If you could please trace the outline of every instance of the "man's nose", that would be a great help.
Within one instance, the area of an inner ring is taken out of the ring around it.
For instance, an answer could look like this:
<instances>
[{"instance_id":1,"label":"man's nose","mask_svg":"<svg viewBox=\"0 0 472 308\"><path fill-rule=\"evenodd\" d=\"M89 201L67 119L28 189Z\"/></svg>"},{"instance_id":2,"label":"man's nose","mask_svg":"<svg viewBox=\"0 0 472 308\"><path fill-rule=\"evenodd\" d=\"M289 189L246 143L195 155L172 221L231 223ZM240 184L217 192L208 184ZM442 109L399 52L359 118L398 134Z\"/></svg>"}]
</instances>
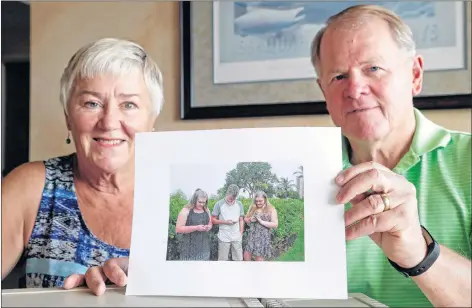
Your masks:
<instances>
[{"instance_id":1,"label":"man's nose","mask_svg":"<svg viewBox=\"0 0 472 308\"><path fill-rule=\"evenodd\" d=\"M348 78L347 79L347 86L345 90L345 96L348 98L355 100L359 99L362 95L365 95L369 93L369 86L368 81L365 77L360 74L359 74L353 73L355 74L350 74Z\"/></svg>"}]
</instances>

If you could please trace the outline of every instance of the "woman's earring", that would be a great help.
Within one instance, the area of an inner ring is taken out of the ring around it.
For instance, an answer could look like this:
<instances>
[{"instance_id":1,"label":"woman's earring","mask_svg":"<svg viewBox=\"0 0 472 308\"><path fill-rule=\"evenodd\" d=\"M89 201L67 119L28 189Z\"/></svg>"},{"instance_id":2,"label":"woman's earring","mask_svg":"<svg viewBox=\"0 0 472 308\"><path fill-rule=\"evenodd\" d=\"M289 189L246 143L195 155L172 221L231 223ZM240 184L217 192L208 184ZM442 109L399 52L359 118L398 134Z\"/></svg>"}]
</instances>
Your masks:
<instances>
[{"instance_id":1,"label":"woman's earring","mask_svg":"<svg viewBox=\"0 0 472 308\"><path fill-rule=\"evenodd\" d=\"M68 131L68 137L66 139L66 144L70 144L71 142L70 135L70 131Z\"/></svg>"}]
</instances>

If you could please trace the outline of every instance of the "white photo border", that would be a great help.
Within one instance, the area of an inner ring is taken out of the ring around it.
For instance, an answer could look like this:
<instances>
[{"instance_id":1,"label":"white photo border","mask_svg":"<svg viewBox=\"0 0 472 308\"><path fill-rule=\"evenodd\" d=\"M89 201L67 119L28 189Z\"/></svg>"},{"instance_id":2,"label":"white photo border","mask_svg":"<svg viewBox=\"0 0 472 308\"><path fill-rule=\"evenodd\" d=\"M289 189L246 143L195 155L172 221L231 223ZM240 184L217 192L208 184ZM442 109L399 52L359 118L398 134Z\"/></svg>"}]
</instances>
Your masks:
<instances>
[{"instance_id":1,"label":"white photo border","mask_svg":"<svg viewBox=\"0 0 472 308\"><path fill-rule=\"evenodd\" d=\"M290 128L259 128L147 133L136 134L135 173L135 192L131 249L126 295L188 296L193 297L239 297L347 299L347 283L344 218L344 206L335 202L337 190L334 179L342 168L342 140L340 128L332 127L294 127ZM180 163L213 163L217 160L236 163L242 161L299 161L304 167L305 197L304 201L305 261L300 262L196 261L166 261L168 231L170 186L170 166Z\"/></svg>"}]
</instances>

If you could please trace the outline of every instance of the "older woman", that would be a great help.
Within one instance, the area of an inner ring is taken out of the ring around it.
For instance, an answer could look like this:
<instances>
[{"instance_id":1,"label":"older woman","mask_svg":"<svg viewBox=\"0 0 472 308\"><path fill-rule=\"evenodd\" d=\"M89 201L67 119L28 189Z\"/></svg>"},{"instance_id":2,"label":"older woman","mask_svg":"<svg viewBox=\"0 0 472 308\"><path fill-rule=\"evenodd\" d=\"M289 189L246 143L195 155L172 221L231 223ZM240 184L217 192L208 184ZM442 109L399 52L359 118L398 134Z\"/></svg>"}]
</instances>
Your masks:
<instances>
[{"instance_id":1,"label":"older woman","mask_svg":"<svg viewBox=\"0 0 472 308\"><path fill-rule=\"evenodd\" d=\"M249 226L247 242L244 253L244 261L251 261L254 256L256 261L262 261L271 257L271 229L278 227L278 218L276 209L271 205L267 197L266 193L262 191L259 191L255 193L253 204L249 208L244 220Z\"/></svg>"},{"instance_id":2,"label":"older woman","mask_svg":"<svg viewBox=\"0 0 472 308\"><path fill-rule=\"evenodd\" d=\"M151 131L163 104L163 93L161 72L156 64L140 46L130 41L106 38L91 43L78 50L70 60L61 78L60 100L63 106L68 132L65 142L69 144L74 140L75 150L72 154L24 164L18 167L4 178L2 184L2 280L9 273L22 256L26 261L26 287L72 287L86 282L99 292L105 284L97 284L85 274L89 268L94 268L88 273L96 274L101 265L108 259L128 256L131 235L134 182L134 153L135 133ZM71 275L69 284L64 285L64 279Z\"/></svg>"},{"instance_id":3,"label":"older woman","mask_svg":"<svg viewBox=\"0 0 472 308\"><path fill-rule=\"evenodd\" d=\"M200 189L197 189L192 196L189 204L182 208L177 218L176 227L176 233L181 234L182 236L180 248L180 260L202 260L206 261L210 260L210 236L208 232L212 229L211 215L208 208L208 197L207 193Z\"/></svg>"}]
</instances>

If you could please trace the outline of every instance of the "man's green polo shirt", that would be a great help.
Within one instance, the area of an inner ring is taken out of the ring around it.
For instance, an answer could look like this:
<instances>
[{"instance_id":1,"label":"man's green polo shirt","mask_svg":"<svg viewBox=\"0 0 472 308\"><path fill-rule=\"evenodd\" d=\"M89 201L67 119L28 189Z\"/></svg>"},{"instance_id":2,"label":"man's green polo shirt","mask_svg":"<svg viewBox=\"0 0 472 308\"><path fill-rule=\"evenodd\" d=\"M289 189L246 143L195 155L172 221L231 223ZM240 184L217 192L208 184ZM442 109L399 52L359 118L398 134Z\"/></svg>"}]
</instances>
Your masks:
<instances>
[{"instance_id":1,"label":"man's green polo shirt","mask_svg":"<svg viewBox=\"0 0 472 308\"><path fill-rule=\"evenodd\" d=\"M417 128L410 148L393 171L406 177L406 179L415 185L417 191L418 209L421 224L425 226L439 243L470 259L471 255L471 143L471 134L448 130L433 123L415 109ZM426 307L432 305L411 278L406 278L392 268L381 249L367 236L347 242L347 256L348 286L349 292L359 292L379 301L388 306L395 307ZM346 141L343 137L343 163L344 169L352 166L349 161Z\"/></svg>"}]
</instances>

